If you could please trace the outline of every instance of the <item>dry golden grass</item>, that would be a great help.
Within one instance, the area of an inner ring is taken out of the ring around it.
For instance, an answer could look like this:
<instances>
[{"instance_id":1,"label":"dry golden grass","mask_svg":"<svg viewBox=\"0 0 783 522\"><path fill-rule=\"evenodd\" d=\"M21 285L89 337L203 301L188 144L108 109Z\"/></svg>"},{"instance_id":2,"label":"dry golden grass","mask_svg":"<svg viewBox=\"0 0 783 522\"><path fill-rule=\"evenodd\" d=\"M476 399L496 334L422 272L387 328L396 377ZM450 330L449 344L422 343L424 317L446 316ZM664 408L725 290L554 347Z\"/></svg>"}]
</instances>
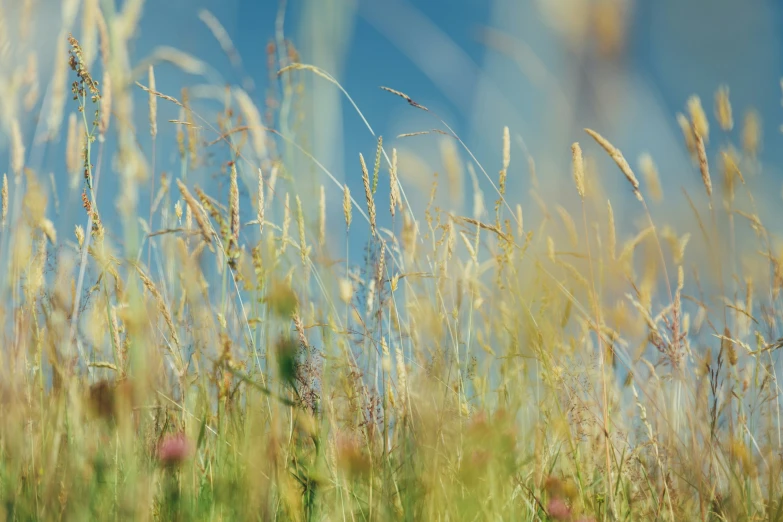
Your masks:
<instances>
[{"instance_id":1,"label":"dry golden grass","mask_svg":"<svg viewBox=\"0 0 783 522\"><path fill-rule=\"evenodd\" d=\"M246 88L221 89L219 114L208 116L199 103L203 92L186 85L177 97L157 91L154 65L126 63L142 2L130 0L115 14L95 0L85 1L80 40L63 33L45 125L49 139L69 112L62 164L76 190L47 193L48 173L33 171L37 143L24 143L30 93L11 92L19 109L6 117L11 182L3 175L1 257L7 261L0 310L0 519L245 520L778 520L783 510L778 354L783 263L777 230L754 196L754 181L763 175L760 114L746 112L737 144L732 141L733 116L726 85L715 93L715 136L710 147L710 120L696 96L676 118L694 163L692 176L701 175L708 198L683 198L693 218L680 223L665 219L678 190L663 187L651 155L619 149L597 131L585 129L596 143L573 143L570 152L574 192L558 200L531 192L539 207L523 205L506 185L517 173L511 148L520 145L536 190L534 157L508 126L501 129L494 177L446 122L406 94L387 87L392 102L433 119L434 131L405 133L405 139L438 140L443 178L424 171L402 172L393 140L375 137L373 170L358 155L365 205L357 204L348 187L307 151L303 134L287 132L300 116L302 75L316 75L347 93L330 73L298 61L294 45L282 40L269 45L271 74L285 83L262 110ZM596 12L611 15L597 26L603 54L615 54L625 34L618 6L605 2ZM200 15L237 71L244 74L234 45L217 18L205 11ZM426 210L411 206L406 193L415 178L433 181ZM166 48L156 56L192 72L204 72L206 63ZM632 206L611 198L602 190L621 174L633 189ZM57 237L58 208L81 208L71 238ZM297 174L304 163L322 173L311 202ZM149 129L134 129L133 93L146 97ZM155 150L175 146L176 174L159 172ZM118 180L119 199L111 202L96 186L109 175ZM35 59L19 66L24 87L36 91ZM326 222L341 201L327 197L335 187L342 192L343 221ZM468 211L461 211L466 171L472 188ZM389 212L376 200L388 174ZM620 171L599 169L595 158L608 155ZM70 106L61 91L67 80L76 81ZM485 207L483 184L493 188L494 209ZM636 154L642 184L624 154ZM163 123L167 110L180 111L177 119ZM722 182L711 183L710 160ZM281 126L281 106L293 108ZM139 192L149 180L149 202Z\"/></svg>"}]
</instances>

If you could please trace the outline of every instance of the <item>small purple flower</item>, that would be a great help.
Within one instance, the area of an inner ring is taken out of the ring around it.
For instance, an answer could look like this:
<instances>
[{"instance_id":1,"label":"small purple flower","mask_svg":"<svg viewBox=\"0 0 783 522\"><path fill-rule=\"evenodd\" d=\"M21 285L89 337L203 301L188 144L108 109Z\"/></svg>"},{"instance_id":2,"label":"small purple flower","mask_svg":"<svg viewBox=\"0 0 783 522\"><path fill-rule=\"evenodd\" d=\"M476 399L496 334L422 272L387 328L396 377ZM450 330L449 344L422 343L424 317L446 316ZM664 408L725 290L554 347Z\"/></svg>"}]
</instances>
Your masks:
<instances>
[{"instance_id":1,"label":"small purple flower","mask_svg":"<svg viewBox=\"0 0 783 522\"><path fill-rule=\"evenodd\" d=\"M550 500L547 506L547 511L550 517L556 520L566 520L570 517L571 513L570 509L562 499L556 498L551 500Z\"/></svg>"},{"instance_id":2,"label":"small purple flower","mask_svg":"<svg viewBox=\"0 0 783 522\"><path fill-rule=\"evenodd\" d=\"M182 463L190 456L191 450L191 446L186 436L182 433L176 434L169 434L164 437L158 448L158 458L161 463L168 466L172 466Z\"/></svg>"}]
</instances>

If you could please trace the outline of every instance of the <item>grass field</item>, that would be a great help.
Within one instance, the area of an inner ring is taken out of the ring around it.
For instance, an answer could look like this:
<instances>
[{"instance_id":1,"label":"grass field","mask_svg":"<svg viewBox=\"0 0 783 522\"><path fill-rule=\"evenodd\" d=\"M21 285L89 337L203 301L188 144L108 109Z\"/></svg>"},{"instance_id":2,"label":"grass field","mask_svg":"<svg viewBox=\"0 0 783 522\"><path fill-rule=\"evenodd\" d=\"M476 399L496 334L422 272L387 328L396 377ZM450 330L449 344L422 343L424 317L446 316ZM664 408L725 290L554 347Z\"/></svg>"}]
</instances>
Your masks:
<instances>
[{"instance_id":1,"label":"grass field","mask_svg":"<svg viewBox=\"0 0 783 522\"><path fill-rule=\"evenodd\" d=\"M71 180L58 182L28 165L38 142L25 142L22 130L34 116L36 81L25 66L4 72L3 114L10 164L2 183L2 285L0 377L0 520L530 520L602 521L607 520L783 520L780 386L777 380L783 266L775 222L763 222L752 186L765 175L759 158L760 126L758 114L733 115L728 87L716 86L714 101L692 97L677 116L694 166L686 175L701 177L704 190L686 194L688 221L680 228L651 217L680 187L661 185L653 158L628 159L600 129L587 129L569 151L572 173L563 189L577 205L542 200L533 213L505 191L508 170L533 160L514 152L508 127L497 138L497 158L477 158L444 120L407 94L386 87L389 102L431 118L430 138L449 142L425 212L413 211L397 168L398 151L377 137L377 148L349 160L351 174L363 177L363 193L353 193L283 129L307 116L298 113L306 77L336 84L329 72L300 62L293 43L273 40L267 50L274 83L264 100L254 100L240 87L215 88L222 109L208 118L195 108L189 88L163 93L156 88L154 64L135 77L128 56L138 18L134 1L115 14L88 0L82 13L92 34L89 50L80 35L64 35L53 75L60 79L41 118L65 143L60 170ZM472 192L471 207L463 216L437 204L452 170L469 170L486 190ZM602 186L622 182L634 216L618 216ZM67 238L57 233L60 208L77 208L80 223ZM310 164L323 185L303 188L289 158ZM155 166L175 146L179 172L163 174ZM118 199L102 198L98 189L109 177L120 186ZM210 27L230 57L234 47L213 21ZM173 122L158 116L163 105L180 112ZM176 132L176 141L160 141L158 128ZM179 54L172 60L184 70L195 65ZM611 159L610 168L598 169L596 159ZM347 251L334 251L336 237Z\"/></svg>"}]
</instances>

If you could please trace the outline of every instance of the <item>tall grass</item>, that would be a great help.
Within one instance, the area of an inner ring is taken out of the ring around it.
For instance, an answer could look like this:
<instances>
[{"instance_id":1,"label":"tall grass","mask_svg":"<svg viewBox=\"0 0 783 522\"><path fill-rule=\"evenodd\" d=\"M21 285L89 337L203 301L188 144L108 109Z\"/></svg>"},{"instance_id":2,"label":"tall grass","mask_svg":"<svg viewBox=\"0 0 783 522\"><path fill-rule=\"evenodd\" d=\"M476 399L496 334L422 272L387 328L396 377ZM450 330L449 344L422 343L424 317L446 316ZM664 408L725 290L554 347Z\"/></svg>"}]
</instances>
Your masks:
<instances>
[{"instance_id":1,"label":"tall grass","mask_svg":"<svg viewBox=\"0 0 783 522\"><path fill-rule=\"evenodd\" d=\"M516 164L508 127L498 137L499 175L495 177L445 121L402 91L385 88L401 109L427 112L436 131L414 132L399 139L450 140L441 150L450 184L467 168L475 182L472 213L463 216L438 206L442 190L437 177L424 213L411 206L390 138L353 160L350 175L363 179L364 199L359 201L295 136L302 82L307 75L339 85L328 72L300 62L294 46L282 38L269 43L268 56L275 75L265 108L253 104L252 83L207 91L222 104L216 117L202 115L192 89L157 91L154 66L131 67L128 56L140 3L128 2L120 13L86 1L85 44L67 35L69 55L57 56L56 72L67 65L74 97L59 109L56 88L44 125L55 130L68 112L65 164L72 191L47 189L45 175L31 167L38 140L24 144L22 90L7 94L20 105L7 120L11 168L2 185L2 350L0 358L0 512L4 520L750 520L783 520L780 401L777 368L783 271L775 232L761 219L748 174L759 177L759 116L752 112L742 121L741 143L731 142L734 124L728 88L717 89L715 114L722 145L709 147L711 119L695 96L677 118L694 161L691 176L702 176L705 194L686 194L693 217L679 229L655 221L650 206L666 206L677 187L662 186L652 157L644 155L639 163L643 183L612 139L591 128L571 150L576 207L541 201L541 220L533 220L505 189ZM642 226L628 238L599 183L624 177ZM158 171L163 126L176 129L178 174ZM243 63L216 17L202 16L238 71ZM57 236L55 222L64 207L80 209L73 239ZM293 159L313 165L324 184L302 188ZM102 199L101 177L119 180L120 199ZM186 70L202 70L199 60L171 52L169 58ZM594 159L606 153L617 166L599 173ZM158 113L165 105L182 115L164 123ZM346 252L338 252L329 241L345 234ZM136 128L138 111L148 114L149 128ZM493 191L484 202L477 171ZM134 107L134 94L144 94L149 107ZM318 205L308 205L305 190L318 194ZM357 105L349 100L370 133L375 134ZM215 184L201 181L206 172L218 172ZM328 220L341 203L344 220Z\"/></svg>"}]
</instances>

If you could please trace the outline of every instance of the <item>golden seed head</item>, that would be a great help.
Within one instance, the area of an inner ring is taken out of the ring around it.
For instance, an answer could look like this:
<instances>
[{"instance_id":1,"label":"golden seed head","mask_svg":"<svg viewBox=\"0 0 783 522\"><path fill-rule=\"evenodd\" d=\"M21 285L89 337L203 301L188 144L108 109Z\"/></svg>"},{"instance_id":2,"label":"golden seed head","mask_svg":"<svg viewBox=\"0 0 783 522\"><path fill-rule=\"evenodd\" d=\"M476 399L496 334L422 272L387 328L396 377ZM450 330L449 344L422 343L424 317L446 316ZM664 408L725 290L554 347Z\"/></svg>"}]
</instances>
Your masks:
<instances>
[{"instance_id":1,"label":"golden seed head","mask_svg":"<svg viewBox=\"0 0 783 522\"><path fill-rule=\"evenodd\" d=\"M156 91L156 87L154 69L152 65L150 65L148 71L148 79L149 95L148 99L150 132L152 137L155 138L157 134L157 96L152 92Z\"/></svg>"},{"instance_id":2,"label":"golden seed head","mask_svg":"<svg viewBox=\"0 0 783 522\"><path fill-rule=\"evenodd\" d=\"M698 136L700 136L707 144L709 141L709 125L708 120L704 111L699 97L694 95L689 98L687 103L694 132Z\"/></svg>"},{"instance_id":3,"label":"golden seed head","mask_svg":"<svg viewBox=\"0 0 783 522\"><path fill-rule=\"evenodd\" d=\"M618 167L632 186L638 199L642 200L640 190L640 185L629 164L620 151L615 147L605 138L595 131L588 129L584 129L609 155L614 161Z\"/></svg>"},{"instance_id":4,"label":"golden seed head","mask_svg":"<svg viewBox=\"0 0 783 522\"><path fill-rule=\"evenodd\" d=\"M397 171L397 152L396 148L392 148L392 163L390 171L390 212L393 218L394 217L398 206L400 205L400 192Z\"/></svg>"},{"instance_id":5,"label":"golden seed head","mask_svg":"<svg viewBox=\"0 0 783 522\"><path fill-rule=\"evenodd\" d=\"M585 197L584 174L584 168L582 151L578 142L572 143L572 152L573 174L578 194L583 201Z\"/></svg>"},{"instance_id":6,"label":"golden seed head","mask_svg":"<svg viewBox=\"0 0 783 522\"><path fill-rule=\"evenodd\" d=\"M372 234L374 235L376 231L376 217L375 206L372 191L370 184L369 172L368 171L362 154L360 152L360 160L362 172L362 178L364 186L366 199Z\"/></svg>"},{"instance_id":7,"label":"golden seed head","mask_svg":"<svg viewBox=\"0 0 783 522\"><path fill-rule=\"evenodd\" d=\"M352 217L352 203L350 193L347 183L344 187L343 205L344 217L347 229L349 228L351 223Z\"/></svg>"},{"instance_id":8,"label":"golden seed head","mask_svg":"<svg viewBox=\"0 0 783 522\"><path fill-rule=\"evenodd\" d=\"M715 114L719 125L723 131L731 131L734 125L731 106L729 96L729 88L726 85L720 86L715 96Z\"/></svg>"}]
</instances>

